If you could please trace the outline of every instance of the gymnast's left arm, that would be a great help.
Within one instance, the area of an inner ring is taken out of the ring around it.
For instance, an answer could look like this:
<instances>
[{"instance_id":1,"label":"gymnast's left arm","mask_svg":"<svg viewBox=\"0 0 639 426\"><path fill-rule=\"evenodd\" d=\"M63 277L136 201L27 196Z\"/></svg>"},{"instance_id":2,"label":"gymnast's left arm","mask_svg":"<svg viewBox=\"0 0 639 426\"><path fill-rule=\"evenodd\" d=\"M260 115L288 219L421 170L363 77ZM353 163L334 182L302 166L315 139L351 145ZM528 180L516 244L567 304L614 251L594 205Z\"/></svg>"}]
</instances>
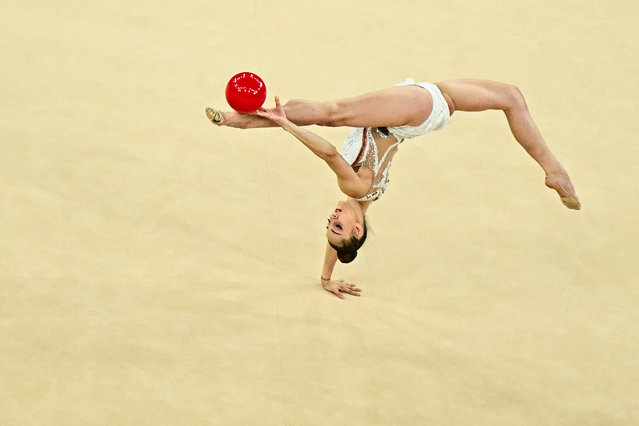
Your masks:
<instances>
[{"instance_id":1,"label":"gymnast's left arm","mask_svg":"<svg viewBox=\"0 0 639 426\"><path fill-rule=\"evenodd\" d=\"M299 140L317 156L324 160L335 174L337 178L339 188L346 195L354 198L358 198L364 196L370 187L370 182L365 182L342 157L337 150L331 143L319 136L296 125L288 120L284 110L280 104L279 98L275 96L276 107L272 109L261 109L256 112L259 116L270 119Z\"/></svg>"}]
</instances>

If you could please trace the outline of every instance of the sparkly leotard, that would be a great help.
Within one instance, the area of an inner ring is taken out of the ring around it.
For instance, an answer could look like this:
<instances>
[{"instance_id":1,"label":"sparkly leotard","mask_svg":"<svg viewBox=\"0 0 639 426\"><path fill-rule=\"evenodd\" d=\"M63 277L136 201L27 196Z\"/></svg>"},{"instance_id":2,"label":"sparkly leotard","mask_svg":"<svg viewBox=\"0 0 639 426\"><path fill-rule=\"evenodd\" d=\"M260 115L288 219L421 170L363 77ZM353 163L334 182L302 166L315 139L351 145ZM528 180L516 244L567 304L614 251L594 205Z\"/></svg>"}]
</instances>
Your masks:
<instances>
[{"instance_id":1,"label":"sparkly leotard","mask_svg":"<svg viewBox=\"0 0 639 426\"><path fill-rule=\"evenodd\" d=\"M401 143L401 140L393 144L384 152L380 159L377 145L369 128L353 128L350 133L343 146L341 155L356 170L363 166L368 167L373 173L373 181L368 193L364 196L356 200L359 201L376 201L385 191L389 182L389 171L392 161L392 155L388 155Z\"/></svg>"}]
</instances>

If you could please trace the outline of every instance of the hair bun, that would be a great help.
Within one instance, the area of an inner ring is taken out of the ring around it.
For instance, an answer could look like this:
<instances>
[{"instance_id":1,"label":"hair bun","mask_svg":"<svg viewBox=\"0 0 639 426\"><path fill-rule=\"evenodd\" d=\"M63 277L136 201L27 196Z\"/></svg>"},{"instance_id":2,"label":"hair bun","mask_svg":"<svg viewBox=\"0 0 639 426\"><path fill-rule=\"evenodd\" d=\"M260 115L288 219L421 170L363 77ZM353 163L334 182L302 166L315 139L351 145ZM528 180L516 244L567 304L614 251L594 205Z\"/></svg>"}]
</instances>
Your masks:
<instances>
[{"instance_id":1,"label":"hair bun","mask_svg":"<svg viewBox=\"0 0 639 426\"><path fill-rule=\"evenodd\" d=\"M349 263L353 261L357 256L357 251L338 251L337 253L338 259L339 259L341 263Z\"/></svg>"}]
</instances>

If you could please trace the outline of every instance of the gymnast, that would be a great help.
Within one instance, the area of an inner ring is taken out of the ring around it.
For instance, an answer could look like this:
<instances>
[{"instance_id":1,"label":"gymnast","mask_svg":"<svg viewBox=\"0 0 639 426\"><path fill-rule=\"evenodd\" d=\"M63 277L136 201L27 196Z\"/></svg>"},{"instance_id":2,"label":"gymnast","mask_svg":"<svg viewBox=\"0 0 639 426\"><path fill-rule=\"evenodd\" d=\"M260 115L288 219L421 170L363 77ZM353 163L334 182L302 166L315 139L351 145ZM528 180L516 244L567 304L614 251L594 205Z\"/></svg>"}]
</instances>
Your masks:
<instances>
[{"instance_id":1,"label":"gymnast","mask_svg":"<svg viewBox=\"0 0 639 426\"><path fill-rule=\"evenodd\" d=\"M346 99L327 101L292 100L283 105L276 96L274 109L263 108L251 114L243 114L233 111L224 112L211 108L206 109L207 116L214 124L244 129L279 126L294 136L326 163L336 175L339 188L348 198L339 202L328 218L326 230L327 243L320 281L323 288L343 300L343 293L359 296L361 289L351 283L331 278L338 258L344 264L354 260L367 235L365 214L370 205L381 197L389 184L389 171L393 157L404 140L439 130L447 125L455 111L473 111L500 110L504 112L514 138L541 167L545 173L545 185L557 192L562 203L568 208L578 210L581 206L567 172L550 150L529 112L523 95L516 86L488 80L454 80L437 83L415 83L411 78L397 86ZM347 126L352 128L340 152L328 141L317 135L300 127L305 125Z\"/></svg>"}]
</instances>

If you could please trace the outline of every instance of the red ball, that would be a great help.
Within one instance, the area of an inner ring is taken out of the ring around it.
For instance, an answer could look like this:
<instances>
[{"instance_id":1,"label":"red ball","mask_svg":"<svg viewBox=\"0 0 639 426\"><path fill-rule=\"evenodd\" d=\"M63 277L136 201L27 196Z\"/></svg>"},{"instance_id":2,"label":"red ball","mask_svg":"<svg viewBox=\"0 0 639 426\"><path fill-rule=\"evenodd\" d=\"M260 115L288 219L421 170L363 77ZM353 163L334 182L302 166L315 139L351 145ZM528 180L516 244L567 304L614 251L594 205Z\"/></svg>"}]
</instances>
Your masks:
<instances>
[{"instance_id":1,"label":"red ball","mask_svg":"<svg viewBox=\"0 0 639 426\"><path fill-rule=\"evenodd\" d=\"M243 72L237 74L230 79L227 85L225 94L227 101L232 108L237 111L242 113L246 113L258 110L264 104L266 97L266 86L262 79L256 74L249 72Z\"/></svg>"}]
</instances>

